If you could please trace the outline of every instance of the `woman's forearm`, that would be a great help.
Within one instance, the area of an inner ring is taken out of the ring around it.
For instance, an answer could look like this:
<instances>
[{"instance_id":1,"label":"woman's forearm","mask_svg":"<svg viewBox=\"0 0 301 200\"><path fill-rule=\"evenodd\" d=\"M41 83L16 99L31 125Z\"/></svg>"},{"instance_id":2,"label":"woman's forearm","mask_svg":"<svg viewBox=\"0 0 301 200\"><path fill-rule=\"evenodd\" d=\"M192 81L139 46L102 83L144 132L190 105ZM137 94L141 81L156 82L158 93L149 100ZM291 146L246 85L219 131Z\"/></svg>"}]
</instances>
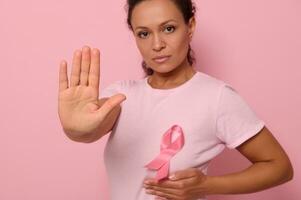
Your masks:
<instances>
[{"instance_id":1,"label":"woman's forearm","mask_svg":"<svg viewBox=\"0 0 301 200\"><path fill-rule=\"evenodd\" d=\"M203 183L201 187L202 192L205 192L205 194L239 194L256 192L262 190L281 184L288 181L292 179L293 175L293 170L291 165L284 164L278 163L274 161L268 161L266 162L256 162L246 169L242 171L225 175L219 176L207 176L207 179Z\"/></svg>"}]
</instances>

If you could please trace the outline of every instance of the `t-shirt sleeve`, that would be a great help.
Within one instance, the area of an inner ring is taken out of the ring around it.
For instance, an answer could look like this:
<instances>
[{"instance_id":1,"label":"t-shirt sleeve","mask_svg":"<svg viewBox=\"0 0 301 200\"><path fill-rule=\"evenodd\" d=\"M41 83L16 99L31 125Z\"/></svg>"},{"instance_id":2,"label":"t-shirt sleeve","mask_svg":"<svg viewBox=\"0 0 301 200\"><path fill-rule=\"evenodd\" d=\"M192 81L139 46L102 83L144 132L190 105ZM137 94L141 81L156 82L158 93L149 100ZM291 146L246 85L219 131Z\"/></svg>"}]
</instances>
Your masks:
<instances>
[{"instance_id":1,"label":"t-shirt sleeve","mask_svg":"<svg viewBox=\"0 0 301 200\"><path fill-rule=\"evenodd\" d=\"M260 119L252 109L242 97L238 93L233 87L225 83L222 87L220 94L219 101L217 109L216 128L216 133L218 138L224 142L226 146L230 149L234 149L235 148L250 138L255 135L264 127L265 123L262 119Z\"/></svg>"},{"instance_id":2,"label":"t-shirt sleeve","mask_svg":"<svg viewBox=\"0 0 301 200\"><path fill-rule=\"evenodd\" d=\"M123 93L121 92L122 86L121 88L122 84L122 80L117 80L119 81L116 81L110 84L104 88L100 90L100 98L110 97L118 93Z\"/></svg>"}]
</instances>

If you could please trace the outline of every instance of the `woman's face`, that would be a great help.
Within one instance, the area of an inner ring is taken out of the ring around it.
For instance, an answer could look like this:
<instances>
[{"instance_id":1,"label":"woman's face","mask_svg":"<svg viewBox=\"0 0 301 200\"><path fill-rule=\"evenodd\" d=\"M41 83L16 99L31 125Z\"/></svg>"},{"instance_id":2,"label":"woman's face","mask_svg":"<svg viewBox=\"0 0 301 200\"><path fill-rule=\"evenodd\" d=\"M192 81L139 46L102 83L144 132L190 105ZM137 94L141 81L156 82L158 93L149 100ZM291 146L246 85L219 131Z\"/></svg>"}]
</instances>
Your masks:
<instances>
[{"instance_id":1,"label":"woman's face","mask_svg":"<svg viewBox=\"0 0 301 200\"><path fill-rule=\"evenodd\" d=\"M189 46L195 26L195 22L194 17L190 19L188 26L185 22L181 12L171 0L145 0L137 5L133 10L132 15L131 23L137 46L142 56L148 67L152 68L155 72L164 73L169 72L180 66L189 65L187 58L187 54ZM162 59L157 61L153 59L159 56L171 56L166 60Z\"/></svg>"}]
</instances>

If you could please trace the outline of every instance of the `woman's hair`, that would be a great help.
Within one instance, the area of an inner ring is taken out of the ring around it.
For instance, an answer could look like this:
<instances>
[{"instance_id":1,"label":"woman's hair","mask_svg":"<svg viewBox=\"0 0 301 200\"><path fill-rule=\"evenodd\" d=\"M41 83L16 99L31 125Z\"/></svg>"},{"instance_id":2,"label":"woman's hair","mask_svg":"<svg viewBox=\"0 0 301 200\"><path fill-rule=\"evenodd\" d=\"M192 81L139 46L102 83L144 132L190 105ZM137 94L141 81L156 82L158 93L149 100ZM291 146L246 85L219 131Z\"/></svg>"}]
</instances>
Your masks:
<instances>
[{"instance_id":1,"label":"woman's hair","mask_svg":"<svg viewBox=\"0 0 301 200\"><path fill-rule=\"evenodd\" d=\"M172 0L170 1L174 2L177 7L181 12L185 22L187 25L189 22L190 18L194 16L195 14L196 9L192 0ZM127 9L127 21L128 27L132 32L133 30L131 23L132 13L132 12L135 7L136 6L140 3L146 0L127 0L126 11ZM193 56L193 51L191 48L190 43L189 45L189 50L188 48L187 58L190 65L191 65L195 62L195 58ZM153 70L146 65L145 61L142 61L142 67L146 75L151 75L153 74Z\"/></svg>"}]
</instances>

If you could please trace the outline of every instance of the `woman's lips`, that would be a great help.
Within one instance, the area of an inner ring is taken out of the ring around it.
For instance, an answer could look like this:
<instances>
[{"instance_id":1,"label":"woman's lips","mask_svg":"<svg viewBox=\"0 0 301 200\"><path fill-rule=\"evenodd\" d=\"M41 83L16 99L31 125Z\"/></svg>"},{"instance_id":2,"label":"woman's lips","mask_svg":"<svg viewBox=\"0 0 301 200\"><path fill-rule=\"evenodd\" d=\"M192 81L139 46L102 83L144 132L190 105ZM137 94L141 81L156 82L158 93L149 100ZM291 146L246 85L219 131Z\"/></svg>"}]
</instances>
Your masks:
<instances>
[{"instance_id":1,"label":"woman's lips","mask_svg":"<svg viewBox=\"0 0 301 200\"><path fill-rule=\"evenodd\" d=\"M169 56L164 56L166 57L154 58L153 60L158 63L163 63L169 59L171 57Z\"/></svg>"}]
</instances>

